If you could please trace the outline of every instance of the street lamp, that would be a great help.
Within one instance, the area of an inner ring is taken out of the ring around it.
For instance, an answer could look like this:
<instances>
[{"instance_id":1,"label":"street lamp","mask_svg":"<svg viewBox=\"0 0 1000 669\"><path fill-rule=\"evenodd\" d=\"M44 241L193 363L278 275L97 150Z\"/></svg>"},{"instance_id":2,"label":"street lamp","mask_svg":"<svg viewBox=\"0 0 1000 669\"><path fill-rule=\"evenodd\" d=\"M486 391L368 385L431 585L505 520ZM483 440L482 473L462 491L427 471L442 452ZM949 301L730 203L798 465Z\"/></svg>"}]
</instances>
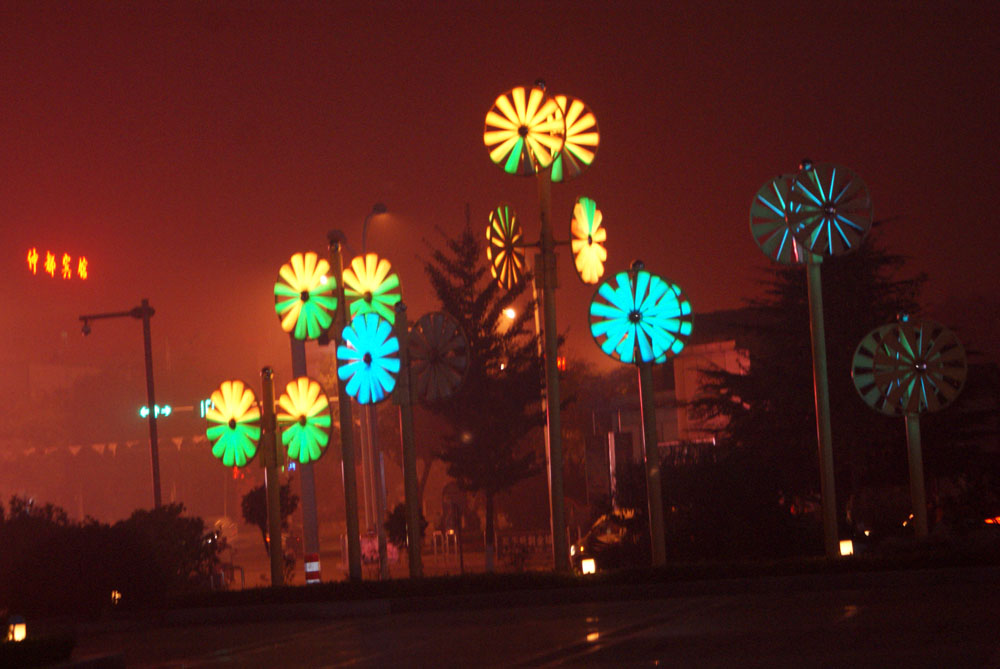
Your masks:
<instances>
[{"instance_id":1,"label":"street lamp","mask_svg":"<svg viewBox=\"0 0 1000 669\"><path fill-rule=\"evenodd\" d=\"M155 399L152 358L150 327L150 319L156 312L149 304L148 299L144 298L139 306L128 311L83 315L78 318L83 322L82 331L85 337L91 333L90 321L94 320L111 318L130 317L142 320L147 394L147 407L156 407ZM148 417L152 470L152 477L154 500L154 508L159 508L161 504L161 493L158 450L157 420L156 411L149 411Z\"/></svg>"}]
</instances>

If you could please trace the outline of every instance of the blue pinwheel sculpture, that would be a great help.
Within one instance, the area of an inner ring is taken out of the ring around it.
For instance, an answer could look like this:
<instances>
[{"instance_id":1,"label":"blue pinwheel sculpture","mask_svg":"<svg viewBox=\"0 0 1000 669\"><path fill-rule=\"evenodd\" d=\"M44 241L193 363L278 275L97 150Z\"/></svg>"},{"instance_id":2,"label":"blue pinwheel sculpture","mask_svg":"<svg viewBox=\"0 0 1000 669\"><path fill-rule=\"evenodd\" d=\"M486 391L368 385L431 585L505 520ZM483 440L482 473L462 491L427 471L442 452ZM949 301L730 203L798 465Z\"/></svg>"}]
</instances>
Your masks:
<instances>
[{"instance_id":1,"label":"blue pinwheel sculpture","mask_svg":"<svg viewBox=\"0 0 1000 669\"><path fill-rule=\"evenodd\" d=\"M604 353L624 363L663 363L669 354L679 354L692 330L691 307L678 286L637 267L633 272L620 272L612 280L602 283L595 294L590 307L590 327L592 335Z\"/></svg>"},{"instance_id":2,"label":"blue pinwheel sculpture","mask_svg":"<svg viewBox=\"0 0 1000 669\"><path fill-rule=\"evenodd\" d=\"M375 313L358 314L343 331L344 344L337 347L337 358L339 362L338 377L346 383L346 391L361 404L376 403L386 398L394 389L396 382L395 375L400 371L399 341L393 334L393 325Z\"/></svg>"}]
</instances>

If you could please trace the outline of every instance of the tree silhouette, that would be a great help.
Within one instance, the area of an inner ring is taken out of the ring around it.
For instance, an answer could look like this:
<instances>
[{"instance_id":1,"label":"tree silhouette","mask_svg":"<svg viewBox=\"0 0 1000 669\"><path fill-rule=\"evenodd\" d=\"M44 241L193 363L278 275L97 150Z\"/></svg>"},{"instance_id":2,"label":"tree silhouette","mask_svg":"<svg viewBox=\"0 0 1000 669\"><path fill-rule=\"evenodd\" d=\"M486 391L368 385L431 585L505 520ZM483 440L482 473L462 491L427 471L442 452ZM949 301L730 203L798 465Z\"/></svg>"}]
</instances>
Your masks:
<instances>
[{"instance_id":1,"label":"tree silhouette","mask_svg":"<svg viewBox=\"0 0 1000 669\"><path fill-rule=\"evenodd\" d=\"M535 450L522 448L520 441L532 429L542 425L544 417L540 407L540 363L537 353L537 340L528 330L533 313L530 306L510 320L502 313L523 295L528 283L523 282L510 291L503 291L491 277L482 236L467 225L456 238L445 238L443 247L434 250L425 265L425 270L444 310L458 320L469 342L470 362L465 381L451 398L430 409L445 418L450 428L444 439L440 457L447 465L448 473L464 491L484 493L486 510L485 529L487 566L491 569L494 550L495 496L518 482L539 472L540 462Z\"/></svg>"}]
</instances>

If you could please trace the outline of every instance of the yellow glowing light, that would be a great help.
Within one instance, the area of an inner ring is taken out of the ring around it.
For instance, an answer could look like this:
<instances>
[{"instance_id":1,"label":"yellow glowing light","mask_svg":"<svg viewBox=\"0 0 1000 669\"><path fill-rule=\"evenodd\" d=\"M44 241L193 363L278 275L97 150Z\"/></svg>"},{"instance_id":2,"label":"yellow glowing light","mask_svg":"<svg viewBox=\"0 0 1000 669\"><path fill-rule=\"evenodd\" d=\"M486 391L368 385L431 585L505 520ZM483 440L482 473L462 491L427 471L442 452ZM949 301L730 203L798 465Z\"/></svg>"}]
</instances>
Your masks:
<instances>
[{"instance_id":1,"label":"yellow glowing light","mask_svg":"<svg viewBox=\"0 0 1000 669\"><path fill-rule=\"evenodd\" d=\"M88 277L88 261L86 257L81 256L78 260L77 269L77 274L80 279L86 280Z\"/></svg>"},{"instance_id":2,"label":"yellow glowing light","mask_svg":"<svg viewBox=\"0 0 1000 669\"><path fill-rule=\"evenodd\" d=\"M56 263L55 255L52 253L47 251L44 266L45 271L51 276L55 277Z\"/></svg>"},{"instance_id":3,"label":"yellow glowing light","mask_svg":"<svg viewBox=\"0 0 1000 669\"><path fill-rule=\"evenodd\" d=\"M350 266L343 271L345 298L349 306L351 319L358 314L376 313L390 323L394 323L395 317L394 305L402 299L399 290L400 284L398 275L391 271L391 262L372 253L353 258Z\"/></svg>"},{"instance_id":4,"label":"yellow glowing light","mask_svg":"<svg viewBox=\"0 0 1000 669\"><path fill-rule=\"evenodd\" d=\"M118 605L122 599L122 595L120 591L116 590L112 590L111 597L112 605Z\"/></svg>"},{"instance_id":5,"label":"yellow glowing light","mask_svg":"<svg viewBox=\"0 0 1000 669\"><path fill-rule=\"evenodd\" d=\"M8 629L6 639L7 641L16 642L23 641L26 637L26 624L22 616L14 615L16 616L11 616L8 622Z\"/></svg>"},{"instance_id":6,"label":"yellow glowing light","mask_svg":"<svg viewBox=\"0 0 1000 669\"><path fill-rule=\"evenodd\" d=\"M853 541L849 539L844 540L840 540L839 544L841 556L848 556L853 555L854 551L853 545Z\"/></svg>"},{"instance_id":7,"label":"yellow glowing light","mask_svg":"<svg viewBox=\"0 0 1000 669\"><path fill-rule=\"evenodd\" d=\"M503 313L506 318L512 320L516 317L516 310L511 307L503 309Z\"/></svg>"},{"instance_id":8,"label":"yellow glowing light","mask_svg":"<svg viewBox=\"0 0 1000 669\"><path fill-rule=\"evenodd\" d=\"M29 269L33 274L37 274L37 264L39 257L37 249L33 247L28 251L27 258Z\"/></svg>"},{"instance_id":9,"label":"yellow glowing light","mask_svg":"<svg viewBox=\"0 0 1000 669\"><path fill-rule=\"evenodd\" d=\"M604 217L592 199L583 197L577 200L571 225L571 248L574 255L576 269L582 281L588 284L597 284L604 272L604 263L608 256L603 244L606 240L606 230L600 226Z\"/></svg>"},{"instance_id":10,"label":"yellow glowing light","mask_svg":"<svg viewBox=\"0 0 1000 669\"><path fill-rule=\"evenodd\" d=\"M508 173L530 176L550 166L563 147L566 127L562 112L555 100L544 93L543 88L533 87L528 91L523 87L518 87L499 96L485 118L484 143L489 150L491 160Z\"/></svg>"},{"instance_id":11,"label":"yellow glowing light","mask_svg":"<svg viewBox=\"0 0 1000 669\"><path fill-rule=\"evenodd\" d=\"M69 255L64 253L61 260L61 275L63 279L68 279L72 278L72 272L71 263L72 259Z\"/></svg>"},{"instance_id":12,"label":"yellow glowing light","mask_svg":"<svg viewBox=\"0 0 1000 669\"><path fill-rule=\"evenodd\" d=\"M592 558L586 558L581 561L581 570L583 574L596 574L596 561Z\"/></svg>"},{"instance_id":13,"label":"yellow glowing light","mask_svg":"<svg viewBox=\"0 0 1000 669\"><path fill-rule=\"evenodd\" d=\"M591 632L586 635L586 642L592 643L598 640L600 636L599 632Z\"/></svg>"}]
</instances>

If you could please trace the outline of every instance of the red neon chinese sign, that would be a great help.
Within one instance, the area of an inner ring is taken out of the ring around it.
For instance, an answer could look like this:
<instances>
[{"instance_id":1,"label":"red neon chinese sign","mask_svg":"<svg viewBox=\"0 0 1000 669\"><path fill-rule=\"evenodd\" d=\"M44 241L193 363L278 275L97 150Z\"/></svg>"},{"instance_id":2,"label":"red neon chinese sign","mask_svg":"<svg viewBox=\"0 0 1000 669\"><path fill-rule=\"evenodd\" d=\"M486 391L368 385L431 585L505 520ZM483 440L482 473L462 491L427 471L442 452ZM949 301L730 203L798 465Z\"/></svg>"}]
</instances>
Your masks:
<instances>
[{"instance_id":1,"label":"red neon chinese sign","mask_svg":"<svg viewBox=\"0 0 1000 669\"><path fill-rule=\"evenodd\" d=\"M89 262L85 256L80 256L75 259L68 253L59 254L46 250L43 256L38 250L36 246L28 251L26 256L28 268L33 275L46 274L53 278L58 277L65 280L76 278L86 280L89 274Z\"/></svg>"}]
</instances>

